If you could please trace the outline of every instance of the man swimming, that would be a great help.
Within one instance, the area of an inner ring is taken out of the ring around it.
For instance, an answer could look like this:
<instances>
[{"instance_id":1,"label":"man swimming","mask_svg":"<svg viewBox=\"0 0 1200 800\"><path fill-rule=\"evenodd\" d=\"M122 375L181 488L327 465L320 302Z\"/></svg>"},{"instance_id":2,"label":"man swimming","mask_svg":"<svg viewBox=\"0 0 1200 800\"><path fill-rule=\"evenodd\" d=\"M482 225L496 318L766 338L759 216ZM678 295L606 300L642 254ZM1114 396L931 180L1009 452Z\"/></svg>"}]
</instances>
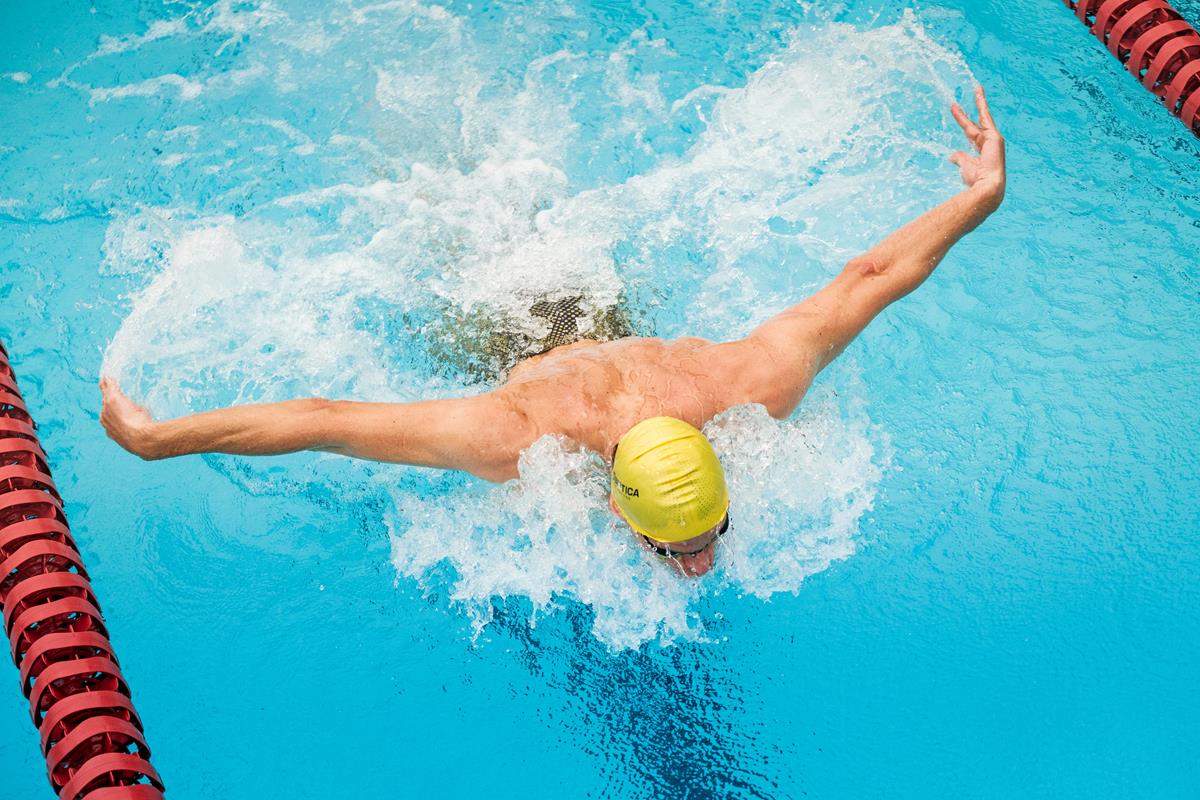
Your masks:
<instances>
[{"instance_id":1,"label":"man swimming","mask_svg":"<svg viewBox=\"0 0 1200 800\"><path fill-rule=\"evenodd\" d=\"M611 506L649 546L686 575L700 575L712 568L715 542L729 526L729 498L721 465L699 427L735 404L758 403L778 420L790 416L814 379L882 309L920 286L954 244L1000 206L1006 189L1004 142L991 117L982 88L975 89L980 122L975 123L955 104L950 110L977 153L953 152L966 189L903 227L864 254L851 260L833 281L806 300L772 317L743 339L719 343L689 336L670 341L632 336L607 342L588 340L563 345L517 364L500 387L472 397L389 404L311 399L225 408L160 422L125 396L112 380L103 378L101 421L111 439L146 460L209 452L259 456L317 449L372 460L466 471L493 482L517 478L520 453L543 435L557 434L612 459Z\"/></svg>"}]
</instances>

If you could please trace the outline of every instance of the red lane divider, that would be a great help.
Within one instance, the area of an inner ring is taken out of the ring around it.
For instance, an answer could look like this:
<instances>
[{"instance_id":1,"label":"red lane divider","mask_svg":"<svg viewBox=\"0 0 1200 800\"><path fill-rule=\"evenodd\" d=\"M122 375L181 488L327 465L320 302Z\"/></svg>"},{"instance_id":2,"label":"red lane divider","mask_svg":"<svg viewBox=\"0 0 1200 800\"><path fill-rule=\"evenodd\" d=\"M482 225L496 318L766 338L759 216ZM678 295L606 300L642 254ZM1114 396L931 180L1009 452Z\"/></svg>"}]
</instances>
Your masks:
<instances>
[{"instance_id":1,"label":"red lane divider","mask_svg":"<svg viewBox=\"0 0 1200 800\"><path fill-rule=\"evenodd\" d=\"M0 613L23 694L29 699L31 719L38 728L51 786L61 800L163 800L164 786L151 764L141 720L134 708L128 684L122 674L83 561L67 525L62 499L52 479L32 419L22 398L4 346L0 343Z\"/></svg>"},{"instance_id":2,"label":"red lane divider","mask_svg":"<svg viewBox=\"0 0 1200 800\"><path fill-rule=\"evenodd\" d=\"M1144 87L1160 98L1171 113L1179 118L1195 134L1200 136L1200 34L1174 9L1164 0L1062 0L1089 29Z\"/></svg>"}]
</instances>

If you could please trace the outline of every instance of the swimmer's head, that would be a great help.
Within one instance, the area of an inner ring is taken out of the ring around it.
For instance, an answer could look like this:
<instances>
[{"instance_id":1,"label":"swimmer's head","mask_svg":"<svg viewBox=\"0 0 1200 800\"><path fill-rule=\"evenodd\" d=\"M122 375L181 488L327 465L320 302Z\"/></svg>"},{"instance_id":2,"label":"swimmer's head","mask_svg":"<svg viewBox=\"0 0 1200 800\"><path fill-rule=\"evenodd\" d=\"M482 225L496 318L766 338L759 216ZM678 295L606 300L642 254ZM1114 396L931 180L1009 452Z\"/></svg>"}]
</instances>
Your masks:
<instances>
[{"instance_id":1,"label":"swimmer's head","mask_svg":"<svg viewBox=\"0 0 1200 800\"><path fill-rule=\"evenodd\" d=\"M723 469L712 446L700 431L684 421L669 417L654 417L638 423L619 439L613 463L611 489L614 505L635 532L670 551L686 555L692 550L682 546L695 540L715 538L727 522L729 498Z\"/></svg>"}]
</instances>

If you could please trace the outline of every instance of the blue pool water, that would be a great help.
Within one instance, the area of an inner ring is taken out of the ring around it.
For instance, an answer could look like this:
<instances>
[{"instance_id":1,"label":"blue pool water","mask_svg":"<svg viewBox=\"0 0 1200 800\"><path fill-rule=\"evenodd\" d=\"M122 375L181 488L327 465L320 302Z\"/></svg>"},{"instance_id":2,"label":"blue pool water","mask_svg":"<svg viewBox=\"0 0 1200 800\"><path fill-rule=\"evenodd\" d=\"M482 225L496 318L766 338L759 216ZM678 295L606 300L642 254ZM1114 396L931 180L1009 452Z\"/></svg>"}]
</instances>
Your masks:
<instances>
[{"instance_id":1,"label":"blue pool water","mask_svg":"<svg viewBox=\"0 0 1200 800\"><path fill-rule=\"evenodd\" d=\"M1193 797L1200 778L1200 541L1197 338L1200 333L1200 148L1057 2L702 2L306 3L288 0L95 4L17 1L0 8L0 325L36 418L172 798L458 797ZM98 424L97 376L107 371L160 415L309 394L390 401L477 391L467 372L435 355L459 314L509 315L537 291L571 290L602 301L626 298L643 333L733 337L823 283L849 257L958 188L946 155L961 144L946 106L983 82L1009 144L1009 195L1002 210L954 251L929 285L884 314L821 380L794 419L780 424L747 407L710 429L729 470L737 520L708 578L681 582L634 548L603 509L603 476L594 462L543 440L526 455L523 483L495 488L461 476L308 455L257 461L218 456L143 464L107 441ZM0 699L0 796L50 796L14 672Z\"/></svg>"}]
</instances>

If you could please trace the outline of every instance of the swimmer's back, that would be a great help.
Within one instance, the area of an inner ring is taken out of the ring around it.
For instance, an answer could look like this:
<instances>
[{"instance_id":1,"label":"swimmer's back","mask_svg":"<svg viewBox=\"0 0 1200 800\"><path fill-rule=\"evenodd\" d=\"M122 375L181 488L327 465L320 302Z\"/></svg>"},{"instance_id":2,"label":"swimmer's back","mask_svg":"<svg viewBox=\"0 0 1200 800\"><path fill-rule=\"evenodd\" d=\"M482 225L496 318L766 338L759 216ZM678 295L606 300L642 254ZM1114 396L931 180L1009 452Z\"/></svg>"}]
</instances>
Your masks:
<instances>
[{"instance_id":1,"label":"swimmer's back","mask_svg":"<svg viewBox=\"0 0 1200 800\"><path fill-rule=\"evenodd\" d=\"M536 436L559 433L607 457L620 436L637 422L655 416L674 416L698 427L731 406L748 402L766 402L761 386L765 377L762 353L748 340L717 344L699 337L686 337L670 341L647 337L629 337L609 342L579 342L556 349L520 365L496 394L524 412Z\"/></svg>"}]
</instances>

